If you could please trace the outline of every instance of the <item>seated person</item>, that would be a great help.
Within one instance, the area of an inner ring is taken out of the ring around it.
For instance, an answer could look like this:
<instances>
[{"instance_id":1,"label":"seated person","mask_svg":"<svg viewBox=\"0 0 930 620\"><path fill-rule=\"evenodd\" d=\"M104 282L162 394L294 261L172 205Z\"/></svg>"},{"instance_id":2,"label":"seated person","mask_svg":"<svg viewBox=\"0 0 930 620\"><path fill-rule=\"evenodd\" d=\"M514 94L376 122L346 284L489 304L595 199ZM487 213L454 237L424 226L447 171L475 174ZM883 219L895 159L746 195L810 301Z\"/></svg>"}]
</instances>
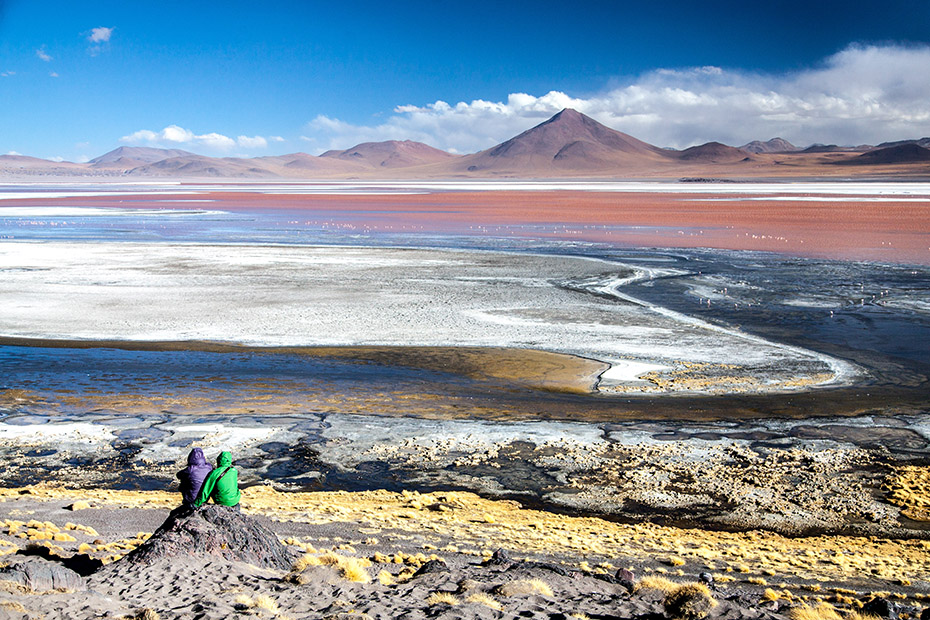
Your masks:
<instances>
[{"instance_id":1,"label":"seated person","mask_svg":"<svg viewBox=\"0 0 930 620\"><path fill-rule=\"evenodd\" d=\"M182 495L182 504L186 506L193 506L194 503L200 491L204 481L213 468L207 462L204 456L202 449L194 447L190 452L187 460L188 464L186 468L177 473L177 477L180 481L180 491Z\"/></svg>"},{"instance_id":2,"label":"seated person","mask_svg":"<svg viewBox=\"0 0 930 620\"><path fill-rule=\"evenodd\" d=\"M238 487L238 470L232 466L231 454L227 451L222 451L217 460L217 465L207 476L193 505L197 509L212 498L214 504L236 507L240 500L240 493Z\"/></svg>"}]
</instances>

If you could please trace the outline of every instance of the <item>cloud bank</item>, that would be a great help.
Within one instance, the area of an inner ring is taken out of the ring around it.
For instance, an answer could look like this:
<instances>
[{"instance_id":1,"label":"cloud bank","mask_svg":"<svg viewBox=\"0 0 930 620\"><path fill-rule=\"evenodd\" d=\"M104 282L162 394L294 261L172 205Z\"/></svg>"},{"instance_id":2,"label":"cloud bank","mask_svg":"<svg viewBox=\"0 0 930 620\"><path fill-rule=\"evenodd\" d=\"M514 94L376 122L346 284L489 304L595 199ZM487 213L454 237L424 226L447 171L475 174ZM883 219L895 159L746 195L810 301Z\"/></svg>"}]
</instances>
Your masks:
<instances>
[{"instance_id":1,"label":"cloud bank","mask_svg":"<svg viewBox=\"0 0 930 620\"><path fill-rule=\"evenodd\" d=\"M114 28L104 27L97 27L92 29L90 33L87 37L88 40L93 43L100 43L109 42Z\"/></svg>"},{"instance_id":2,"label":"cloud bank","mask_svg":"<svg viewBox=\"0 0 930 620\"><path fill-rule=\"evenodd\" d=\"M656 70L590 97L574 97L555 90L541 96L513 93L503 102L477 100L452 104L440 101L425 106L401 105L381 125L357 125L320 115L307 124L303 138L320 151L330 148L346 148L360 142L410 138L454 152L466 153L485 149L535 125L566 107L572 107L616 129L660 146L680 148L715 140L734 145L780 136L802 147L812 143L863 144L930 135L930 47L868 46L853 45L823 61L818 67L787 74L764 74L710 67Z\"/></svg>"},{"instance_id":3,"label":"cloud bank","mask_svg":"<svg viewBox=\"0 0 930 620\"><path fill-rule=\"evenodd\" d=\"M261 136L250 136L241 135L234 139L230 137L214 132L203 134L196 134L192 131L176 125L170 125L158 132L144 129L120 138L120 142L132 145L142 145L169 148L176 148L183 146L224 154L237 148L253 150L267 148L269 139ZM271 141L278 141L278 137L272 137Z\"/></svg>"}]
</instances>

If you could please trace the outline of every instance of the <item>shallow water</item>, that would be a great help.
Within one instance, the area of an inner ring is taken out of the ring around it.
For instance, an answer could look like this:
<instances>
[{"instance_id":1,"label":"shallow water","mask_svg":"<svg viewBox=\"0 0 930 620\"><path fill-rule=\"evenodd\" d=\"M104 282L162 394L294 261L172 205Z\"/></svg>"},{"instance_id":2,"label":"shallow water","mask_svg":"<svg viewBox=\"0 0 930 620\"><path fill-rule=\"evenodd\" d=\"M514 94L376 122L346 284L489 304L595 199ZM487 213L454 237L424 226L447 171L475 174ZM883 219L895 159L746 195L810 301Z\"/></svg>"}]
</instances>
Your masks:
<instances>
[{"instance_id":1,"label":"shallow water","mask_svg":"<svg viewBox=\"0 0 930 620\"><path fill-rule=\"evenodd\" d=\"M926 418L930 410L930 267L793 258L754 252L636 248L636 230L619 230L626 241L610 245L570 240L551 227L522 227L520 235L504 236L502 231L449 234L409 231L359 232L358 217L377 217L377 213L315 213L312 222L291 211L221 212L204 205L178 203L166 211L134 211L135 203L119 215L76 212L0 216L0 238L14 240L392 246L493 250L593 257L639 266L673 268L678 274L627 285L624 294L691 316L853 361L870 373L854 386L783 394L652 397L636 395L609 397L543 391L499 379L475 378L417 363L384 363L360 356L334 357L263 351L133 350L111 348L0 346L0 422L11 427L80 422L113 434L100 439L106 454L50 442L1 457L19 462L0 482L13 485L52 476L63 466L97 472L97 482L130 488L157 488L165 484L163 474L129 466L143 457L167 467L212 431L192 432L186 426L243 428L259 437L241 455L241 466L303 489L434 487L455 486L446 478L429 479L414 472L392 470L387 462L372 458L346 469L320 460L353 415L364 432L373 432L383 417L429 420L450 426L464 420L478 425L471 432L488 432L480 423L540 420L555 437L568 432L559 422L581 422L595 435L621 441L749 442L755 449L786 448L806 442L884 449L898 458L925 460L929 457ZM484 472L511 493L539 499L543 489L552 485L550 473L521 465L515 457L504 470ZM383 432L413 435L415 426L397 424ZM346 440L349 453L364 440ZM508 430L518 440L521 429ZM68 453L67 463L54 458Z\"/></svg>"}]
</instances>

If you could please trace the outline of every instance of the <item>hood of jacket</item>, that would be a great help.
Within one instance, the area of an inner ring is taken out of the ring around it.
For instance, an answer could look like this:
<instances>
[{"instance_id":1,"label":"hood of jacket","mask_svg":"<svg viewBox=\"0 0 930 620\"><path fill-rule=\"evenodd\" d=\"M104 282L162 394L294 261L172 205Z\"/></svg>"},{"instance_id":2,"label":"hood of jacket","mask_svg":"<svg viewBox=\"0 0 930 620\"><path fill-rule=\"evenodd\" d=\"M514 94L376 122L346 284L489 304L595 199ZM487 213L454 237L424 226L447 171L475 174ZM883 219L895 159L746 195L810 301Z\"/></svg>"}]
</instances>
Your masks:
<instances>
[{"instance_id":1,"label":"hood of jacket","mask_svg":"<svg viewBox=\"0 0 930 620\"><path fill-rule=\"evenodd\" d=\"M232 462L231 453L227 451L222 451L217 460L217 466L222 467L231 466Z\"/></svg>"},{"instance_id":2,"label":"hood of jacket","mask_svg":"<svg viewBox=\"0 0 930 620\"><path fill-rule=\"evenodd\" d=\"M198 466L207 464L205 457L201 448L193 448L189 454L187 460L188 466Z\"/></svg>"}]
</instances>

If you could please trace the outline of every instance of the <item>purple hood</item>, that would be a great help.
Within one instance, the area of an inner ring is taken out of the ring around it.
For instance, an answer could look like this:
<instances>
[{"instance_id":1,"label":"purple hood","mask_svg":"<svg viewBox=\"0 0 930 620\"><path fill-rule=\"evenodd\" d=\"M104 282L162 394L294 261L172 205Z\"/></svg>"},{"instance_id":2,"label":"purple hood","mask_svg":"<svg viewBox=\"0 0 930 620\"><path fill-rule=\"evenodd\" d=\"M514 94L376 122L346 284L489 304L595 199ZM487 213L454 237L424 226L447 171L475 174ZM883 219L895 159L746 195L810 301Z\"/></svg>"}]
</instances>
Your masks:
<instances>
[{"instance_id":1,"label":"purple hood","mask_svg":"<svg viewBox=\"0 0 930 620\"><path fill-rule=\"evenodd\" d=\"M180 481L180 490L184 501L191 504L195 501L206 477L214 467L208 464L201 448L193 448L188 456L188 466L177 474Z\"/></svg>"}]
</instances>

